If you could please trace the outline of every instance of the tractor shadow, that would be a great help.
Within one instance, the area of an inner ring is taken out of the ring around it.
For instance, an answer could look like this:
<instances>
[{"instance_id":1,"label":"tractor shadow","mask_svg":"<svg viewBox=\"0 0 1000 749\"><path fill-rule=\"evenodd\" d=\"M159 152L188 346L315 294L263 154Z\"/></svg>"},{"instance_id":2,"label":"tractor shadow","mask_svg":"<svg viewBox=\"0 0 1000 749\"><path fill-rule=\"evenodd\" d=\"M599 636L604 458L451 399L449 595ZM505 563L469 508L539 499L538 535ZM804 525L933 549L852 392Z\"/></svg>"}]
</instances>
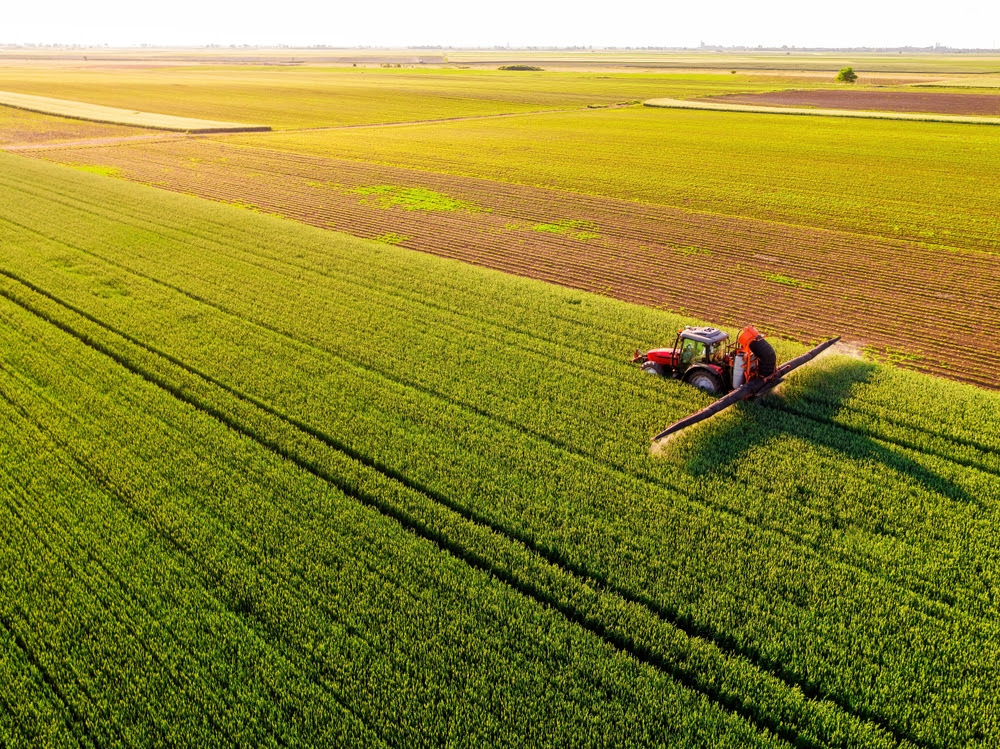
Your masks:
<instances>
[{"instance_id":1,"label":"tractor shadow","mask_svg":"<svg viewBox=\"0 0 1000 749\"><path fill-rule=\"evenodd\" d=\"M732 474L754 449L770 441L787 436L863 464L884 466L889 472L903 475L924 489L962 503L980 505L980 500L944 477L935 473L905 454L902 448L882 443L866 435L833 421L855 393L873 379L877 366L861 360L840 360L824 361L816 367L796 372L784 386L758 400L738 404L733 408L738 418L709 426L682 450L685 469L695 478ZM787 396L781 391L785 386L791 391Z\"/></svg>"}]
</instances>

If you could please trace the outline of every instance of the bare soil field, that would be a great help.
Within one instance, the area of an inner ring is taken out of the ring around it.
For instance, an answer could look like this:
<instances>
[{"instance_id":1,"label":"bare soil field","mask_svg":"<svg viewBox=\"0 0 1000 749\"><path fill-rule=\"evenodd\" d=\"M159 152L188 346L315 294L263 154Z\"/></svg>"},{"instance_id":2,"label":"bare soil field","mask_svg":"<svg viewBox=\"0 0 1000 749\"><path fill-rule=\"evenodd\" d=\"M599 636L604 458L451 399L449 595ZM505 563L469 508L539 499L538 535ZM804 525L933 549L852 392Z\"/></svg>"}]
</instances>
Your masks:
<instances>
[{"instance_id":1,"label":"bare soil field","mask_svg":"<svg viewBox=\"0 0 1000 749\"><path fill-rule=\"evenodd\" d=\"M289 217L308 223L550 282L732 324L767 321L771 332L809 342L838 332L882 358L913 368L997 388L1000 380L986 349L1000 334L1000 268L994 256L974 251L946 251L916 243L744 218L715 215L568 192L335 159L236 146L199 138L160 142L133 142L110 146L24 152L61 163L112 168L124 178ZM946 338L926 335L927 330L946 328L956 332ZM731 290L725 294L705 293L710 289Z\"/></svg>"},{"instance_id":2,"label":"bare soil field","mask_svg":"<svg viewBox=\"0 0 1000 749\"><path fill-rule=\"evenodd\" d=\"M709 97L703 100L716 102L783 107L814 107L853 110L948 114L978 116L1000 116L1000 95L858 90L794 90L752 94L737 94Z\"/></svg>"}]
</instances>

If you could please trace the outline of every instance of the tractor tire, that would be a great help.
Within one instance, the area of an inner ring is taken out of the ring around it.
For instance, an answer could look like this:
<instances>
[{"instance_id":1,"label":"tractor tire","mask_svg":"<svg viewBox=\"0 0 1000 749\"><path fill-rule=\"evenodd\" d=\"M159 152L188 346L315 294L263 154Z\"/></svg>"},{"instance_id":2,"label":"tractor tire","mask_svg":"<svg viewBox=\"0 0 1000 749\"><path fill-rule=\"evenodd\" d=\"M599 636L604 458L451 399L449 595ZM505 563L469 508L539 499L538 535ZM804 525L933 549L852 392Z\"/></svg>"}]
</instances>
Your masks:
<instances>
[{"instance_id":1,"label":"tractor tire","mask_svg":"<svg viewBox=\"0 0 1000 749\"><path fill-rule=\"evenodd\" d=\"M699 368L686 374L683 381L711 395L718 395L722 393L722 384L720 379L713 373L705 369Z\"/></svg>"},{"instance_id":2,"label":"tractor tire","mask_svg":"<svg viewBox=\"0 0 1000 749\"><path fill-rule=\"evenodd\" d=\"M649 374L660 376L664 376L664 371L662 366L654 362L647 361L641 365L642 372Z\"/></svg>"}]
</instances>

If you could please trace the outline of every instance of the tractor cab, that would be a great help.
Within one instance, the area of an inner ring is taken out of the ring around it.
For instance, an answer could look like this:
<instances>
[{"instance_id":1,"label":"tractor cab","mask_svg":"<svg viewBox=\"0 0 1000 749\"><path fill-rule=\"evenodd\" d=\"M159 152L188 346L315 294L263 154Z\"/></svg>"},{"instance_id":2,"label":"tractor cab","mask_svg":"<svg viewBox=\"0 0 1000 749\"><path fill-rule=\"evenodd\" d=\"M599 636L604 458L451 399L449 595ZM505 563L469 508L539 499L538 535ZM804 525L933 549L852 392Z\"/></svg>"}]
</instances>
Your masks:
<instances>
[{"instance_id":1,"label":"tractor cab","mask_svg":"<svg viewBox=\"0 0 1000 749\"><path fill-rule=\"evenodd\" d=\"M678 352L678 366L684 368L699 363L710 363L721 364L725 351L725 343L730 338L728 334L713 327L694 327L688 326L679 332L675 344L674 350Z\"/></svg>"},{"instance_id":2,"label":"tractor cab","mask_svg":"<svg viewBox=\"0 0 1000 749\"><path fill-rule=\"evenodd\" d=\"M728 334L714 327L687 326L678 332L673 348L654 349L644 353L637 351L632 361L640 364L643 370L651 374L682 379L699 388L714 394L724 392L726 387L725 366L726 342L730 339Z\"/></svg>"}]
</instances>

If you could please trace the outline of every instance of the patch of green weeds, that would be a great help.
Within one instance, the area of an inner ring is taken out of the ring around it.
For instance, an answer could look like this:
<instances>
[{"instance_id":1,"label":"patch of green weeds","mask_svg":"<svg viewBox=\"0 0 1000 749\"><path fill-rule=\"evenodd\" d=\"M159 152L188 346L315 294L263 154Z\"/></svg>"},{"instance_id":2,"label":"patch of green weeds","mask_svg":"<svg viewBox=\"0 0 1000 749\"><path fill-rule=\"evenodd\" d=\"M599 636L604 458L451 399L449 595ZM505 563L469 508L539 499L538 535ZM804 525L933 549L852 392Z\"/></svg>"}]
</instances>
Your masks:
<instances>
[{"instance_id":1,"label":"patch of green weeds","mask_svg":"<svg viewBox=\"0 0 1000 749\"><path fill-rule=\"evenodd\" d=\"M807 289L814 289L815 285L811 283L780 274L774 273L769 273L765 275L766 279L772 282L791 287Z\"/></svg>"},{"instance_id":2,"label":"patch of green weeds","mask_svg":"<svg viewBox=\"0 0 1000 749\"><path fill-rule=\"evenodd\" d=\"M374 205L380 208L399 206L407 210L413 210L433 212L444 212L460 210L471 212L489 211L471 202L456 199L435 191L422 188L403 187L390 185L377 185L357 188L351 192L364 196L362 203L368 205Z\"/></svg>"},{"instance_id":3,"label":"patch of green weeds","mask_svg":"<svg viewBox=\"0 0 1000 749\"><path fill-rule=\"evenodd\" d=\"M583 241L600 237L598 227L591 222L582 220L562 220L557 222L536 224L532 229L538 232L549 233L572 236L576 239Z\"/></svg>"},{"instance_id":4,"label":"patch of green weeds","mask_svg":"<svg viewBox=\"0 0 1000 749\"><path fill-rule=\"evenodd\" d=\"M693 246L679 246L675 248L677 252L685 256L689 256L702 255L709 256L713 254L709 249Z\"/></svg>"},{"instance_id":5,"label":"patch of green weeds","mask_svg":"<svg viewBox=\"0 0 1000 749\"><path fill-rule=\"evenodd\" d=\"M390 232L374 237L374 240L383 243L393 245L397 245L404 241L409 240L411 236L399 234L394 232Z\"/></svg>"},{"instance_id":6,"label":"patch of green weeds","mask_svg":"<svg viewBox=\"0 0 1000 749\"><path fill-rule=\"evenodd\" d=\"M121 177L121 170L115 167L94 165L71 165L76 169L82 171L110 177Z\"/></svg>"}]
</instances>

